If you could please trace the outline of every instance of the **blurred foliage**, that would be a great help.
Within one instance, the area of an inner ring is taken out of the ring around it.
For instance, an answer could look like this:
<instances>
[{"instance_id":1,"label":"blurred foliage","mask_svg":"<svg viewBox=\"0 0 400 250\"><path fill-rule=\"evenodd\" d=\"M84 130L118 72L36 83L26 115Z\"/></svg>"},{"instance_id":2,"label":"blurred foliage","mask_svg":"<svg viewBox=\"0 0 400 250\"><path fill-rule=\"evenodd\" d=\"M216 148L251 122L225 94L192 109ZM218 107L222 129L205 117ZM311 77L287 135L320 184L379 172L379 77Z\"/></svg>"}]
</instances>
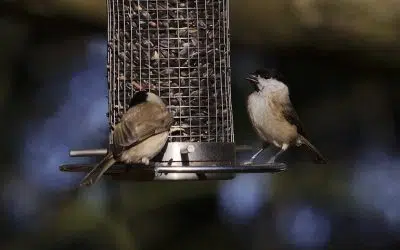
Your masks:
<instances>
[{"instance_id":1,"label":"blurred foliage","mask_svg":"<svg viewBox=\"0 0 400 250\"><path fill-rule=\"evenodd\" d=\"M398 58L397 40L399 36L399 17L400 3L395 0L376 1L372 0L353 0L349 1L343 0L333 2L328 0L288 0L284 1L270 0L250 0L245 3L241 1L230 1L231 31L233 41L240 44L269 46L274 47L281 47L305 45L326 50L349 49L363 50L361 54L367 57L380 58L380 63L390 63ZM96 0L76 1L59 1L43 0L39 1L21 0L19 1L7 1L10 8L32 15L53 18L63 18L103 28L107 24L106 7L106 1Z\"/></svg>"},{"instance_id":2,"label":"blurred foliage","mask_svg":"<svg viewBox=\"0 0 400 250\"><path fill-rule=\"evenodd\" d=\"M2 140L0 154L2 171L3 200L10 199L10 186L23 183L24 190L14 199L22 202L40 196L38 208L28 219L12 217L13 206L2 206L2 249L71 249L75 248L156 249L174 248L195 249L294 249L293 244L279 235L275 220L283 210L292 208L296 202L309 203L331 215L332 227L330 248L373 249L397 249L399 242L398 229L390 230L382 214L372 209L374 201L360 209L351 192L352 178L359 172L354 172L369 152L385 152L388 162L395 162L399 149L400 119L399 50L399 1L345 0L336 1L322 0L268 0L230 1L232 57L233 98L236 138L236 142L255 145L259 143L248 121L244 103L250 89L242 83L244 75L260 65L274 65L285 74L290 85L292 99L313 141L329 159L329 166L307 165L307 154L299 149L293 149L283 158L291 166L287 172L271 176L270 197L256 217L246 224L236 223L227 211L219 211L218 189L224 182L190 183L141 183L115 182L105 179L102 185L90 191L77 192L73 190L43 191L33 184L24 180L22 165L25 133L56 114L69 96L68 86L72 73L88 68L86 53L90 38L99 35L105 40L107 22L106 1L92 0L79 1L25 0L8 0L0 4L0 28L2 32L0 43L0 100ZM381 159L376 159L370 164L377 169L382 168ZM380 196L399 191L393 188ZM29 221L29 226L21 226L23 220ZM371 184L371 193L379 188ZM40 171L41 166L32 166L35 170ZM104 198L96 198L96 191ZM59 92L53 92L55 83ZM46 96L38 101L38 96Z\"/></svg>"}]
</instances>

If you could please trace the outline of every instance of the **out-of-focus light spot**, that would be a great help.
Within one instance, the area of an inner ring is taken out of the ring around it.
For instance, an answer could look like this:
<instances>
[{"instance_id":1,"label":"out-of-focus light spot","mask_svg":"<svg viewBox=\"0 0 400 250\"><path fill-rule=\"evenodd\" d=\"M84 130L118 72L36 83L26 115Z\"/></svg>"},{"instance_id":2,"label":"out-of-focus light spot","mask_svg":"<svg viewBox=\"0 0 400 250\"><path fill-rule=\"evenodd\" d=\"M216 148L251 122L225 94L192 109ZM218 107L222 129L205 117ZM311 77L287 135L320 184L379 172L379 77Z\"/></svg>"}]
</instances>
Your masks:
<instances>
[{"instance_id":1,"label":"out-of-focus light spot","mask_svg":"<svg viewBox=\"0 0 400 250\"><path fill-rule=\"evenodd\" d=\"M86 142L91 140L94 147L107 137L106 131L107 123L106 113L107 111L107 89L105 68L106 48L106 40L93 39L88 46L87 60L88 64L86 69L80 72L77 72L71 77L69 91L67 100L53 116L41 122L40 126L34 127L29 127L26 135L25 152L24 157L26 178L40 187L51 190L56 190L70 188L71 183L76 183L77 179L83 176L76 174L68 174L59 171L58 166L64 163L80 163L85 162L85 159L70 158L68 153L71 148L80 148ZM54 86L53 95L65 95L65 93L58 93L57 88L58 83L49 84L49 86Z\"/></svg>"},{"instance_id":2,"label":"out-of-focus light spot","mask_svg":"<svg viewBox=\"0 0 400 250\"><path fill-rule=\"evenodd\" d=\"M255 216L258 212L264 203L268 201L269 197L270 176L259 175L255 174L244 174L242 175L238 175L235 179L223 182L219 190L219 204L222 217L233 223L243 223Z\"/></svg>"},{"instance_id":3,"label":"out-of-focus light spot","mask_svg":"<svg viewBox=\"0 0 400 250\"><path fill-rule=\"evenodd\" d=\"M277 219L277 230L288 243L301 248L321 248L325 246L330 239L331 225L329 218L322 213L322 211L318 211L309 206L300 206L292 206L279 211Z\"/></svg>"},{"instance_id":4,"label":"out-of-focus light spot","mask_svg":"<svg viewBox=\"0 0 400 250\"><path fill-rule=\"evenodd\" d=\"M365 153L357 163L353 176L351 192L356 202L363 209L369 210L371 209L380 212L386 219L389 226L396 230L400 229L400 167L400 160L396 159L390 159L386 154L380 153L378 154L372 150Z\"/></svg>"},{"instance_id":5,"label":"out-of-focus light spot","mask_svg":"<svg viewBox=\"0 0 400 250\"><path fill-rule=\"evenodd\" d=\"M24 147L22 156L23 160L23 172L21 181L13 182L6 186L7 194L3 194L3 200L8 211L15 219L17 224L22 226L33 227L32 218L41 205L46 192L68 190L72 185L76 185L78 179L82 178L83 174L66 173L59 171L59 165L67 163L85 163L88 159L70 158L68 153L70 149L90 146L95 147L108 138L107 131L107 93L106 70L106 39L94 37L88 44L88 48L85 60L87 63L86 68L54 83L48 85L53 90L44 92L37 98L42 98L46 95L51 94L55 96L68 96L67 100L51 117L26 127ZM60 84L69 84L69 92L59 90ZM98 200L103 200L104 194L99 193ZM83 58L76 58L77 62Z\"/></svg>"}]
</instances>

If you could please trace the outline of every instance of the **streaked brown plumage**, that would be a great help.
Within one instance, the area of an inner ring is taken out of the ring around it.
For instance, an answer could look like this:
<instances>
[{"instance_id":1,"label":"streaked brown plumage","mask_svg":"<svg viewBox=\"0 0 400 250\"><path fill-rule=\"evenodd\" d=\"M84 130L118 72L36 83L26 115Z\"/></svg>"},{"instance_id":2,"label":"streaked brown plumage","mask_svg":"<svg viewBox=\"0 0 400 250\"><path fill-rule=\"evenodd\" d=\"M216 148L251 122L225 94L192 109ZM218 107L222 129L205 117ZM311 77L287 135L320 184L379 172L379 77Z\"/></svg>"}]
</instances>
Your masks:
<instances>
[{"instance_id":1,"label":"streaked brown plumage","mask_svg":"<svg viewBox=\"0 0 400 250\"><path fill-rule=\"evenodd\" d=\"M115 126L113 134L113 155L117 158L121 157L123 151L134 146L152 136L169 130L173 122L173 117L167 110L165 106L158 103L142 103L127 110L121 119L120 123Z\"/></svg>"}]
</instances>

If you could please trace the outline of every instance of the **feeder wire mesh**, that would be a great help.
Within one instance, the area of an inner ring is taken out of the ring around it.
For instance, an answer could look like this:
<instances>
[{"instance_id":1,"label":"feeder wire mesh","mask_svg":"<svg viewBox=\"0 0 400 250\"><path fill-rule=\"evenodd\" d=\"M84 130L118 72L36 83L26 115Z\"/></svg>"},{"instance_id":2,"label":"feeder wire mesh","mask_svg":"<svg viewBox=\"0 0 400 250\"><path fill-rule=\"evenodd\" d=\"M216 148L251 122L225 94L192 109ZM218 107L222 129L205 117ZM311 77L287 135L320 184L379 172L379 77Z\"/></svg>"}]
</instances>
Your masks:
<instances>
[{"instance_id":1,"label":"feeder wire mesh","mask_svg":"<svg viewBox=\"0 0 400 250\"><path fill-rule=\"evenodd\" d=\"M156 93L164 100L174 117L173 127L179 127L185 130L169 137L169 142L215 142L230 143L234 141L230 78L229 11L228 0L108 0L108 73L109 95L109 122L111 128L117 124L123 113L127 110L129 101L133 93L141 89L151 90ZM112 143L112 135L109 142Z\"/></svg>"}]
</instances>

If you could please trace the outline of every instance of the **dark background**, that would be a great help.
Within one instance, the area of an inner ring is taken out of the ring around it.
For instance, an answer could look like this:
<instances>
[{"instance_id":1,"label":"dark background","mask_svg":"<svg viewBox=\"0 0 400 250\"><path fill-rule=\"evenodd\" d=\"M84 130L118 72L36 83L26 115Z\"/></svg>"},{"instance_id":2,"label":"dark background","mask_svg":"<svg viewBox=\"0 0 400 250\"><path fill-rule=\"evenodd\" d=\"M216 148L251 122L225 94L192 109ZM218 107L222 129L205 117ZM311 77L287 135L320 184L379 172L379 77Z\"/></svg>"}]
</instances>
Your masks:
<instances>
[{"instance_id":1,"label":"dark background","mask_svg":"<svg viewBox=\"0 0 400 250\"><path fill-rule=\"evenodd\" d=\"M1 232L1 249L204 249L396 249L400 247L400 159L398 154L400 130L399 39L399 3L395 1L280 1L269 0L231 1L231 44L233 97L236 143L258 146L260 142L249 124L245 108L245 99L252 89L242 78L257 67L273 66L284 75L291 91L291 98L312 141L328 159L329 165L312 165L303 149L291 149L279 159L289 164L289 171L272 175L241 175L232 180L219 182L141 183L118 182L105 178L93 188L78 192L72 190L84 176L59 172L58 165L86 161L68 158L68 149L101 147L107 143L106 100L106 1L87 0L83 1L6 1L0 4L0 54L1 166L2 201L0 226Z\"/></svg>"}]
</instances>

